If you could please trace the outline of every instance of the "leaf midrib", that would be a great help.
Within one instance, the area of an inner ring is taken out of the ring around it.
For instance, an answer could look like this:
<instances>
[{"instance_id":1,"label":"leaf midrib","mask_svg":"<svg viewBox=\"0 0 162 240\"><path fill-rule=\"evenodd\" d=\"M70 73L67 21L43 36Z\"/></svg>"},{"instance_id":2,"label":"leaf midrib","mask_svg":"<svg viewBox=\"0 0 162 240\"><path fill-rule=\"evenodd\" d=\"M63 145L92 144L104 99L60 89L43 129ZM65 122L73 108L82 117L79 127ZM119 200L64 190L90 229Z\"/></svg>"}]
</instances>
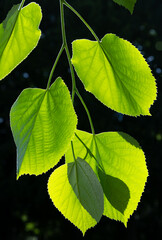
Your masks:
<instances>
[{"instance_id":1,"label":"leaf midrib","mask_svg":"<svg viewBox=\"0 0 162 240\"><path fill-rule=\"evenodd\" d=\"M114 72L116 76L115 80L119 80L114 82L118 83L117 82L119 83L117 84L121 83L120 84L129 94L132 98L132 100L134 100L137 106L137 103L140 108L140 106L137 101L136 101L134 97L129 90L124 82L120 80L120 78L110 59L109 58L107 51L104 47L101 41L99 44L99 45L104 55L109 63L111 67L113 72Z\"/></svg>"}]
</instances>

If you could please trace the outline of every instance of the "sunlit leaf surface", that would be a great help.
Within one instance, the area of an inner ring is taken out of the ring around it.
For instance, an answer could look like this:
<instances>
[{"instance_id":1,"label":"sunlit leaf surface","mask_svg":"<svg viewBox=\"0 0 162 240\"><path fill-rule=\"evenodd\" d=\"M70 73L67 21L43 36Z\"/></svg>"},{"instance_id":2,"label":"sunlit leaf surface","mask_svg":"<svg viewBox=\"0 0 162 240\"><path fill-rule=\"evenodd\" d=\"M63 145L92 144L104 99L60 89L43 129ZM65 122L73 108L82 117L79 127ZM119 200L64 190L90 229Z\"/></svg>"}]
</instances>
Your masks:
<instances>
[{"instance_id":1,"label":"sunlit leaf surface","mask_svg":"<svg viewBox=\"0 0 162 240\"><path fill-rule=\"evenodd\" d=\"M113 34L107 34L100 42L83 39L84 40L77 40L73 42L73 53L72 62L80 79L83 83L87 91L93 93L95 97L108 107L118 112L133 116L146 115L150 115L149 109L156 98L156 85L155 80L148 65L140 52L129 42L120 38Z\"/></svg>"},{"instance_id":2,"label":"sunlit leaf surface","mask_svg":"<svg viewBox=\"0 0 162 240\"><path fill-rule=\"evenodd\" d=\"M0 25L0 81L11 72L17 65L23 61L36 46L39 40L41 35L41 31L39 30L39 26L42 16L41 9L39 5L35 3L30 3L30 4L19 10L20 5L16 5L12 7L8 14L6 18Z\"/></svg>"},{"instance_id":3,"label":"sunlit leaf surface","mask_svg":"<svg viewBox=\"0 0 162 240\"><path fill-rule=\"evenodd\" d=\"M106 132L98 134L94 138L92 134L85 132L77 130L76 134L78 137L73 138L73 143L75 155L86 160L92 168L98 177L101 183L104 193L104 215L112 219L118 220L122 222L126 225L129 218L136 209L142 195L147 178L148 174L144 154L141 148L135 139L128 135L124 133L120 132ZM66 154L66 163L73 161L71 149L69 149ZM92 153L87 155L87 149ZM86 149L83 143L88 147ZM82 142L79 140L80 138Z\"/></svg>"},{"instance_id":4,"label":"sunlit leaf surface","mask_svg":"<svg viewBox=\"0 0 162 240\"><path fill-rule=\"evenodd\" d=\"M86 232L86 230L94 226L100 219L103 213L103 193L102 188L95 174L91 168L87 163L87 162L79 158L74 162L69 163L63 165L55 170L52 174L49 179L48 186L48 191L51 198L54 204L63 215L68 219L84 233Z\"/></svg>"},{"instance_id":5,"label":"sunlit leaf surface","mask_svg":"<svg viewBox=\"0 0 162 240\"><path fill-rule=\"evenodd\" d=\"M49 90L34 88L36 89L26 89L25 88L11 108L10 117L11 127L17 148L17 173L18 177L23 174L33 174L37 175L45 172L58 163L60 159L64 154L68 147L76 129L77 119L68 89L61 78L58 78L52 85Z\"/></svg>"}]
</instances>

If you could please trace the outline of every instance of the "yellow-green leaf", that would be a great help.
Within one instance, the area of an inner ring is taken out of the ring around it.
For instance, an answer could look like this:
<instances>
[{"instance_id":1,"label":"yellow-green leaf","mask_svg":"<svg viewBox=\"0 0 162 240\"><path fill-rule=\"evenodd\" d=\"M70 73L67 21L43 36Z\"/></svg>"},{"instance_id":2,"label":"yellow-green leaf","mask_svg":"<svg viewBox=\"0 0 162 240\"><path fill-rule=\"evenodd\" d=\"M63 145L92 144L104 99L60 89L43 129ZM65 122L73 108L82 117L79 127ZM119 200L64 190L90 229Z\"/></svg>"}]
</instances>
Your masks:
<instances>
[{"instance_id":1,"label":"yellow-green leaf","mask_svg":"<svg viewBox=\"0 0 162 240\"><path fill-rule=\"evenodd\" d=\"M146 115L150 115L149 109L156 98L156 85L155 80L147 63L139 51L129 42L120 38L113 34L107 34L100 42L83 39L84 40L77 40L73 42L73 53L72 62L79 77L83 83L87 91L93 93L95 97L108 107L118 112L133 116Z\"/></svg>"},{"instance_id":2,"label":"yellow-green leaf","mask_svg":"<svg viewBox=\"0 0 162 240\"><path fill-rule=\"evenodd\" d=\"M91 134L86 132L77 130L76 134L78 135L73 140L74 151L76 156L85 159L89 164L92 168L98 177L101 183L104 193L104 215L112 219L118 220L122 222L126 225L129 218L136 209L142 195L147 178L148 174L144 154L141 148L135 139L128 135L124 133L120 132L106 132L95 135L95 137ZM65 155L67 164L72 161L72 153L70 147ZM87 149L92 153L87 155ZM86 149L84 145L88 146ZM78 139L80 138L82 142Z\"/></svg>"},{"instance_id":3,"label":"yellow-green leaf","mask_svg":"<svg viewBox=\"0 0 162 240\"><path fill-rule=\"evenodd\" d=\"M48 190L50 197L54 204L57 209L69 220L77 227L82 231L83 235L85 234L86 230L96 225L100 219L102 215L103 211L103 192L99 182L95 174L88 164L82 159L77 159L76 162L65 164L55 170L51 175L48 182Z\"/></svg>"},{"instance_id":4,"label":"yellow-green leaf","mask_svg":"<svg viewBox=\"0 0 162 240\"><path fill-rule=\"evenodd\" d=\"M39 40L41 35L41 31L39 30L39 26L42 16L41 9L39 5L33 2L21 9L20 6L22 5L16 5L12 7L8 14L6 18L0 25L0 81L11 72L17 65L23 61L36 46Z\"/></svg>"},{"instance_id":5,"label":"yellow-green leaf","mask_svg":"<svg viewBox=\"0 0 162 240\"><path fill-rule=\"evenodd\" d=\"M47 171L55 165L56 165L67 149L73 137L77 122L77 118L73 107L69 91L61 78L58 78L51 86L49 90L34 88L36 89L26 89L25 88L11 108L10 117L11 128L17 148L17 177L18 177L24 174L33 174L37 175Z\"/></svg>"}]
</instances>

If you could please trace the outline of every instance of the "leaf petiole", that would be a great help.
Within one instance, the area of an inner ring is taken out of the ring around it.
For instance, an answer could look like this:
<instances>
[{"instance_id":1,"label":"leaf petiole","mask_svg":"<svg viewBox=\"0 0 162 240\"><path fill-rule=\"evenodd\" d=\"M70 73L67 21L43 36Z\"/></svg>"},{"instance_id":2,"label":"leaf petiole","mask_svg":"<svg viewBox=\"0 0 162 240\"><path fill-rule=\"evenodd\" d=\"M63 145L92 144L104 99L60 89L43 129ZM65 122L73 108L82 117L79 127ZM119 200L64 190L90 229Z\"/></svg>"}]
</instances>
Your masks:
<instances>
[{"instance_id":1,"label":"leaf petiole","mask_svg":"<svg viewBox=\"0 0 162 240\"><path fill-rule=\"evenodd\" d=\"M95 38L97 42L101 42L100 41L96 34L86 21L84 19L73 7L64 0L62 1L64 5L72 11L83 23L88 29L94 37Z\"/></svg>"},{"instance_id":2,"label":"leaf petiole","mask_svg":"<svg viewBox=\"0 0 162 240\"><path fill-rule=\"evenodd\" d=\"M75 94L76 93L80 100L87 114L91 128L91 130L94 137L95 135L95 133L93 123L88 109L84 101L76 87L76 84L74 71L73 66L71 62L70 52L69 51L67 42L66 37L65 25L64 14L64 8L63 4L67 4L68 3L63 0L60 0L60 7L61 21L61 25L62 35L63 45L65 49L69 65L71 74L72 82L72 102L74 102L74 98ZM73 7L72 9L74 10Z\"/></svg>"},{"instance_id":3,"label":"leaf petiole","mask_svg":"<svg viewBox=\"0 0 162 240\"><path fill-rule=\"evenodd\" d=\"M54 63L51 71L49 77L47 85L47 88L45 89L49 89L53 74L57 64L63 51L65 48L64 44L62 44L62 45L56 59Z\"/></svg>"},{"instance_id":4,"label":"leaf petiole","mask_svg":"<svg viewBox=\"0 0 162 240\"><path fill-rule=\"evenodd\" d=\"M63 2L65 1L61 0L60 1L60 7L61 23L62 39L63 43L66 53L70 69L71 76L72 82L72 102L74 102L75 91L76 87L75 78L74 70L71 62L71 58L70 53L69 51L67 42L66 37L65 23L64 14L64 9Z\"/></svg>"},{"instance_id":5,"label":"leaf petiole","mask_svg":"<svg viewBox=\"0 0 162 240\"><path fill-rule=\"evenodd\" d=\"M103 163L101 161L98 161L98 157L100 157L99 151L97 145L95 137L95 135L93 136L95 143L97 153L97 157L95 156L94 155L91 151L87 146L77 134L75 132L75 135L82 144L86 149L87 151L85 156L84 159L85 160L88 154L92 157L93 157L96 162L97 163L99 168L104 172L105 172L104 169L103 165L101 165ZM99 163L101 162L101 164Z\"/></svg>"},{"instance_id":6,"label":"leaf petiole","mask_svg":"<svg viewBox=\"0 0 162 240\"><path fill-rule=\"evenodd\" d=\"M19 12L21 10L25 2L25 0L21 0L23 1L21 2L19 8Z\"/></svg>"},{"instance_id":7,"label":"leaf petiole","mask_svg":"<svg viewBox=\"0 0 162 240\"><path fill-rule=\"evenodd\" d=\"M74 152L74 148L72 140L71 143L71 147L74 160L75 162L76 160L75 153Z\"/></svg>"},{"instance_id":8,"label":"leaf petiole","mask_svg":"<svg viewBox=\"0 0 162 240\"><path fill-rule=\"evenodd\" d=\"M76 93L82 104L87 114L91 128L91 129L93 136L95 136L95 132L93 124L91 117L91 116L87 107L85 103L78 90L76 88Z\"/></svg>"}]
</instances>

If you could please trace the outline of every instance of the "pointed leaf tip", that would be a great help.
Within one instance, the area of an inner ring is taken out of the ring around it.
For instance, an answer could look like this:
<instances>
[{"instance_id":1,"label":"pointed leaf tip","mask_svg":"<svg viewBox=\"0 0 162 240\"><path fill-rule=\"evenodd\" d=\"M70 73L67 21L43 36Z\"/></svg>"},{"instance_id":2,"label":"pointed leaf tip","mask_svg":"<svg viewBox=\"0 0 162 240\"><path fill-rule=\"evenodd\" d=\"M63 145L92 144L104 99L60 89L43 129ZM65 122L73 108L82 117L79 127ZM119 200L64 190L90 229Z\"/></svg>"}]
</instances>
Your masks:
<instances>
[{"instance_id":1,"label":"pointed leaf tip","mask_svg":"<svg viewBox=\"0 0 162 240\"><path fill-rule=\"evenodd\" d=\"M66 218L72 223L79 229L82 231L83 235L84 235L86 231L90 228L96 226L97 222L83 206L81 202L83 199L84 190L82 187L82 182L77 181L75 173L76 172L72 169L76 168L75 163L68 163L70 164L65 164L56 169L51 175L48 182L48 192L52 201L55 206L64 216ZM78 186L81 193L81 195L79 195L78 188ZM74 190L75 186L77 188ZM81 174L83 173L79 173L79 175Z\"/></svg>"},{"instance_id":2,"label":"pointed leaf tip","mask_svg":"<svg viewBox=\"0 0 162 240\"><path fill-rule=\"evenodd\" d=\"M128 9L131 14L133 13L134 7L137 0L112 0L119 5L123 6L127 9Z\"/></svg>"}]
</instances>

